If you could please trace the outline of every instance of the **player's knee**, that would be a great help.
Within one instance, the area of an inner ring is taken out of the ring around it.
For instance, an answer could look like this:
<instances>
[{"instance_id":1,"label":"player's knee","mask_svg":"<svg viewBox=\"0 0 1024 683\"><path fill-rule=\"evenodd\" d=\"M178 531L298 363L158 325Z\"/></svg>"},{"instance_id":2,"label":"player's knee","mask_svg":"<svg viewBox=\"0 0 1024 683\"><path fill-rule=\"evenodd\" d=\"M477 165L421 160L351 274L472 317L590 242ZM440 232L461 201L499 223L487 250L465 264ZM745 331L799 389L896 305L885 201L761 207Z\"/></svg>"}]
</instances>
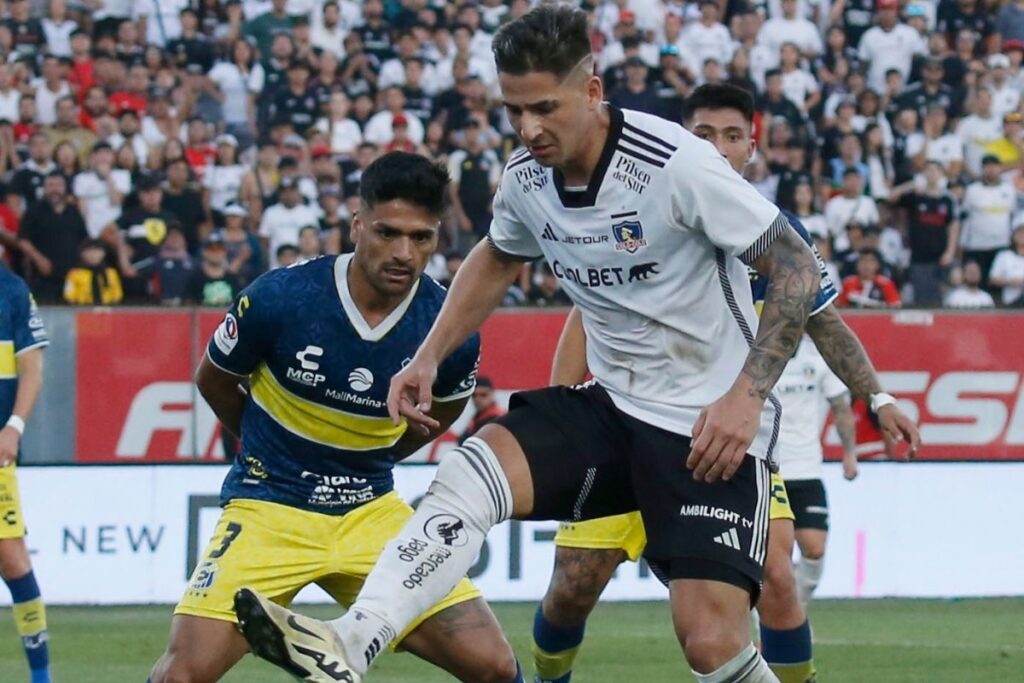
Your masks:
<instances>
[{"instance_id":1,"label":"player's knee","mask_svg":"<svg viewBox=\"0 0 1024 683\"><path fill-rule=\"evenodd\" d=\"M516 679L518 671L518 664L511 647L507 645L503 648L491 648L487 651L477 653L473 658L472 664L466 671L460 672L459 679L465 683L513 683Z\"/></svg>"},{"instance_id":2,"label":"player's knee","mask_svg":"<svg viewBox=\"0 0 1024 683\"><path fill-rule=\"evenodd\" d=\"M716 670L729 661L748 643L739 634L716 628L714 624L709 624L705 627L697 628L680 638L687 661L693 670L702 673L709 673Z\"/></svg>"},{"instance_id":3,"label":"player's knee","mask_svg":"<svg viewBox=\"0 0 1024 683\"><path fill-rule=\"evenodd\" d=\"M811 560L820 560L824 557L825 551L825 547L824 543L811 542L801 548L801 555L805 558Z\"/></svg>"},{"instance_id":4,"label":"player's knee","mask_svg":"<svg viewBox=\"0 0 1024 683\"><path fill-rule=\"evenodd\" d=\"M10 539L0 540L0 576L8 580L19 578L31 571L31 564L22 539Z\"/></svg>"},{"instance_id":5,"label":"player's knee","mask_svg":"<svg viewBox=\"0 0 1024 683\"><path fill-rule=\"evenodd\" d=\"M762 599L766 598L773 601L778 601L795 596L795 581L791 563L787 561L769 561L764 568Z\"/></svg>"}]
</instances>

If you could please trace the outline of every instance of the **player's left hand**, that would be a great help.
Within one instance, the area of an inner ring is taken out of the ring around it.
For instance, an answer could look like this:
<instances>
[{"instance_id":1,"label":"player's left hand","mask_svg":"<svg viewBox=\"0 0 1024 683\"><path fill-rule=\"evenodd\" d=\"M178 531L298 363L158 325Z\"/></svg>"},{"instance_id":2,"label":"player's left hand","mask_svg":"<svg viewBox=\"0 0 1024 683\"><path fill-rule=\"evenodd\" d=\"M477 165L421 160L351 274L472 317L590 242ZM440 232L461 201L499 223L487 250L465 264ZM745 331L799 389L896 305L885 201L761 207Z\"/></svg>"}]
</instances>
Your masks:
<instances>
[{"instance_id":1,"label":"player's left hand","mask_svg":"<svg viewBox=\"0 0 1024 683\"><path fill-rule=\"evenodd\" d=\"M763 401L742 391L731 390L702 411L694 426L690 453L685 465L692 470L694 479L711 483L720 479L729 480L736 472L758 432Z\"/></svg>"},{"instance_id":2,"label":"player's left hand","mask_svg":"<svg viewBox=\"0 0 1024 683\"><path fill-rule=\"evenodd\" d=\"M20 435L17 430L11 427L4 427L0 432L0 468L11 466L15 462L17 457L20 439Z\"/></svg>"},{"instance_id":3,"label":"player's left hand","mask_svg":"<svg viewBox=\"0 0 1024 683\"><path fill-rule=\"evenodd\" d=\"M892 446L901 441L905 441L910 445L901 459L912 460L915 456L921 444L920 432L914 422L893 403L880 408L877 414L879 422L879 429L887 445Z\"/></svg>"}]
</instances>

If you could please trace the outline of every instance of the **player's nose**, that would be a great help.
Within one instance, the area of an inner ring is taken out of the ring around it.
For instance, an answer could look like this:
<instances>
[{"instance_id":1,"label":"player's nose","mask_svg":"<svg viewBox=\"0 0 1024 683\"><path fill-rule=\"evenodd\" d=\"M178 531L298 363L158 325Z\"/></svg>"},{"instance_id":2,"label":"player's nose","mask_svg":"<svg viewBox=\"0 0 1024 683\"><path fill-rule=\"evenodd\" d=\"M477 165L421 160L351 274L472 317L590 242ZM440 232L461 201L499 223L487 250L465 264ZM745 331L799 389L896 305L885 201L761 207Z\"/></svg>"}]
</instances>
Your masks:
<instances>
[{"instance_id":1,"label":"player's nose","mask_svg":"<svg viewBox=\"0 0 1024 683\"><path fill-rule=\"evenodd\" d=\"M528 112L524 112L520 119L520 136L524 143L529 144L538 138L542 130L539 119Z\"/></svg>"}]
</instances>

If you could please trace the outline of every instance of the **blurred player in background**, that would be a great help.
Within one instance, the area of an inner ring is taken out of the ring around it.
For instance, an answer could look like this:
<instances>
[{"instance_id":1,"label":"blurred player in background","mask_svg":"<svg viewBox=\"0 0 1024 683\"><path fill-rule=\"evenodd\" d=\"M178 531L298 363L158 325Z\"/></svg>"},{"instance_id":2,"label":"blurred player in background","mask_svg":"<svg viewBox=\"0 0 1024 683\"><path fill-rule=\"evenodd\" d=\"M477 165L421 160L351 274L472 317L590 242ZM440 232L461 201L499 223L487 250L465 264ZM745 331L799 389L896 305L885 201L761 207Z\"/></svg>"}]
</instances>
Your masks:
<instances>
[{"instance_id":1,"label":"blurred player in background","mask_svg":"<svg viewBox=\"0 0 1024 683\"><path fill-rule=\"evenodd\" d=\"M494 202L494 219L487 238L471 252L456 275L441 315L410 364L394 377L388 401L392 417L429 425L430 387L443 360L482 324L521 272L521 261L544 257L581 313L588 336L588 363L597 381L583 386L547 388L515 394L506 413L443 458L428 494L398 537L387 546L351 610L329 626L297 616L244 589L235 600L243 630L255 653L277 663L323 661L357 683L379 651L380 633L402 630L413 615L448 591L475 561L488 529L506 519L589 519L642 509L649 533L648 552L652 568L669 584L671 617L686 660L700 683L770 683L778 681L750 640L749 609L759 596L767 544L770 471L776 439L778 401L771 391L799 340L819 287L820 273L814 255L776 208L740 177L712 147L666 119L608 105L594 69L586 13L544 3L500 28L492 43L506 112L526 148L512 155ZM413 542L451 556L421 577L403 555ZM769 284L757 337L756 320L745 263L755 266ZM320 641L302 632L315 629Z\"/></svg>"},{"instance_id":2,"label":"blurred player in background","mask_svg":"<svg viewBox=\"0 0 1024 683\"><path fill-rule=\"evenodd\" d=\"M0 431L0 574L11 593L14 619L29 665L32 683L50 683L47 624L45 608L31 564L24 538L26 530L19 499L16 468L20 440L43 384L43 349L49 344L44 327L25 281L0 266L0 300L4 304L0 316L0 419L6 423Z\"/></svg>"},{"instance_id":3,"label":"blurred player in background","mask_svg":"<svg viewBox=\"0 0 1024 683\"><path fill-rule=\"evenodd\" d=\"M573 663L583 640L586 620L621 561L638 559L648 542L639 512L615 517L562 525L555 539L556 551L555 569L549 589L537 612L533 633L536 681L566 683L570 680ZM809 622L797 599L791 560L794 538L794 516L782 477L773 475L769 538L763 590L758 604L763 655L782 683L804 683L815 678ZM819 258L821 285L806 327L817 345L826 350L829 363L862 395L872 395L885 405L886 430L892 439L907 437L916 449L917 429L885 397L872 367L860 343L838 315L831 302L838 296ZM697 136L712 142L737 172L741 172L755 151L756 143L752 137L753 101L748 92L729 85L704 85L695 90L686 104L686 124ZM586 342L578 310L572 311L563 331L552 372L552 383L570 385L582 382L587 373ZM779 441L779 458L785 463L793 434L807 428L807 416L794 415L783 398L782 425ZM847 403L842 419L837 420L852 458L852 421ZM765 279L752 271L751 286L758 311L765 297ZM808 245L814 245L810 237L793 215L787 218ZM817 421L809 430L817 439ZM721 538L723 545L733 540Z\"/></svg>"},{"instance_id":4,"label":"blurred player in background","mask_svg":"<svg viewBox=\"0 0 1024 683\"><path fill-rule=\"evenodd\" d=\"M460 444L480 430L483 426L506 413L497 402L494 385L490 378L481 376L477 378L477 384L472 399L474 414L472 419L460 438Z\"/></svg>"},{"instance_id":5,"label":"blurred player in background","mask_svg":"<svg viewBox=\"0 0 1024 683\"><path fill-rule=\"evenodd\" d=\"M267 273L243 291L212 338L196 375L197 386L226 429L241 437L241 449L222 487L223 515L173 617L169 648L153 668L151 683L211 683L226 673L249 649L235 625L232 597L241 586L252 586L285 605L307 584L317 583L342 605L351 604L384 546L411 516L412 510L393 490L393 464L443 432L462 412L474 388L480 336L473 335L446 360L433 386L437 429L411 429L390 422L385 403L390 378L411 358L433 323L444 299L444 289L422 272L436 246L448 178L446 170L417 155L396 152L381 157L365 170L360 184L361 209L353 220L354 254L322 257ZM472 584L464 577L450 593L425 610L401 633L390 633L387 638L463 680L475 683L510 683L521 680L515 658L494 617ZM417 546L408 546L408 556L427 560L432 554ZM289 672L302 677L309 672L292 667ZM238 386L248 377L248 395Z\"/></svg>"}]
</instances>

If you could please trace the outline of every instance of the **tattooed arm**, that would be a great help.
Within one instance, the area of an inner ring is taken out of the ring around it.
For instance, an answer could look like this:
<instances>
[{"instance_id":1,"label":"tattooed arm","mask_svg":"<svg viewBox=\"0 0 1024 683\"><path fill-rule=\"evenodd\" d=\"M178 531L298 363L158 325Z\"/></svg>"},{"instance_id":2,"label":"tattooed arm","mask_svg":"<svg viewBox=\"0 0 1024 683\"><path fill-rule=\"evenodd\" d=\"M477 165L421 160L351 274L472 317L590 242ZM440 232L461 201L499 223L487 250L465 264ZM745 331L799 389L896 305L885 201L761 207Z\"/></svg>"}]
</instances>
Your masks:
<instances>
[{"instance_id":1,"label":"tattooed arm","mask_svg":"<svg viewBox=\"0 0 1024 683\"><path fill-rule=\"evenodd\" d=\"M712 482L720 478L729 479L735 473L758 431L763 404L798 345L818 290L820 279L818 264L813 253L795 231L788 225L753 263L753 267L767 278L767 290L757 334L739 376L726 394L704 410L694 426L692 449L686 465L693 470L695 479Z\"/></svg>"},{"instance_id":2,"label":"tattooed arm","mask_svg":"<svg viewBox=\"0 0 1024 683\"><path fill-rule=\"evenodd\" d=\"M838 311L833 305L829 306L808 320L806 330L829 367L842 382L850 389L853 396L870 404L870 396L883 390L875 369L861 342L843 320ZM913 457L920 445L920 435L916 426L895 404L882 407L878 413L880 429L887 443L905 440L910 444L908 456Z\"/></svg>"},{"instance_id":3,"label":"tattooed arm","mask_svg":"<svg viewBox=\"0 0 1024 683\"><path fill-rule=\"evenodd\" d=\"M858 471L858 462L855 447L855 421L850 404L850 395L845 392L829 399L830 408L843 450L843 460L842 460L844 476L848 481L856 478Z\"/></svg>"}]
</instances>

